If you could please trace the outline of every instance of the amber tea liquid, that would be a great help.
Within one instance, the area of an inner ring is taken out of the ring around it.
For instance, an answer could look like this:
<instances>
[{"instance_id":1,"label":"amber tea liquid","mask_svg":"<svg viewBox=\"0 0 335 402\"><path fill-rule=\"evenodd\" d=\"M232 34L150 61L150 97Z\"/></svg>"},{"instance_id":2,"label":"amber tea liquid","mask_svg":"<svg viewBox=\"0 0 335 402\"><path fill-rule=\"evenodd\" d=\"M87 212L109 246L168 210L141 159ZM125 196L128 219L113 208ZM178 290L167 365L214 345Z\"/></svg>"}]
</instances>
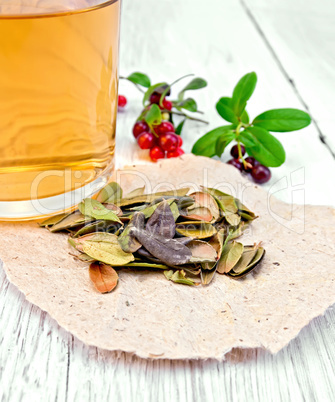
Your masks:
<instances>
[{"instance_id":1,"label":"amber tea liquid","mask_svg":"<svg viewBox=\"0 0 335 402\"><path fill-rule=\"evenodd\" d=\"M119 23L120 1L108 1L97 7L72 11L41 14L41 9L31 15L0 15L0 218L6 215L2 210L12 202L52 197L78 189L109 173L113 166L117 104Z\"/></svg>"}]
</instances>

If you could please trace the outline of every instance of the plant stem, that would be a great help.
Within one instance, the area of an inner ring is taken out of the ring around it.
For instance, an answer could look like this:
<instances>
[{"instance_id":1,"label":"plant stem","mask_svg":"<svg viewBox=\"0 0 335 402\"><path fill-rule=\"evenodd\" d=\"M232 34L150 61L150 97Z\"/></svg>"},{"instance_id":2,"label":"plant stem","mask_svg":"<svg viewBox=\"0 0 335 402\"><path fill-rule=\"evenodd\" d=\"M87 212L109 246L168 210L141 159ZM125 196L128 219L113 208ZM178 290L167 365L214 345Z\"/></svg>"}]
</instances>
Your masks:
<instances>
[{"instance_id":1,"label":"plant stem","mask_svg":"<svg viewBox=\"0 0 335 402\"><path fill-rule=\"evenodd\" d=\"M139 85L129 80L128 79L128 78L123 76L119 76L119 79L123 79L127 80L133 84L140 92L145 93L144 89L143 91L142 89Z\"/></svg>"},{"instance_id":2,"label":"plant stem","mask_svg":"<svg viewBox=\"0 0 335 402\"><path fill-rule=\"evenodd\" d=\"M192 120L200 122L205 124L209 124L209 122L198 118L193 117L181 112L177 112L165 110L163 110L163 112L167 112L175 115L182 116L190 120Z\"/></svg>"},{"instance_id":3,"label":"plant stem","mask_svg":"<svg viewBox=\"0 0 335 402\"><path fill-rule=\"evenodd\" d=\"M236 138L238 150L238 152L239 158L242 162L245 169L247 166L247 161L246 163L243 157L241 148L241 144L238 138L238 135L239 137L241 127L242 127L246 126L241 122L240 122L237 127L236 130Z\"/></svg>"}]
</instances>

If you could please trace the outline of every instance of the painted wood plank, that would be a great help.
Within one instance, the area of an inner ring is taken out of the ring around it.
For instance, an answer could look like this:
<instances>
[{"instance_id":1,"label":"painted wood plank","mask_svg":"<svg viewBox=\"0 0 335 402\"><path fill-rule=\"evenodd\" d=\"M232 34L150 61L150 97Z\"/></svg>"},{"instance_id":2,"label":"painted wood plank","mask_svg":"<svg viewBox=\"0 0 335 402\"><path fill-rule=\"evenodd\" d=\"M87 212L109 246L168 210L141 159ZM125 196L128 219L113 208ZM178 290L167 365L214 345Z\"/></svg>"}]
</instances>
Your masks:
<instances>
[{"instance_id":1,"label":"painted wood plank","mask_svg":"<svg viewBox=\"0 0 335 402\"><path fill-rule=\"evenodd\" d=\"M322 135L329 145L335 157L335 134L332 128L335 122L333 110L333 96L335 89L335 54L334 50L335 32L335 10L334 3L330 0L324 0L320 2L299 0L294 2L275 0L267 2L260 0L242 0L255 19L255 23L260 26L270 45L278 57L285 71L292 81L292 84L308 107Z\"/></svg>"}]
</instances>

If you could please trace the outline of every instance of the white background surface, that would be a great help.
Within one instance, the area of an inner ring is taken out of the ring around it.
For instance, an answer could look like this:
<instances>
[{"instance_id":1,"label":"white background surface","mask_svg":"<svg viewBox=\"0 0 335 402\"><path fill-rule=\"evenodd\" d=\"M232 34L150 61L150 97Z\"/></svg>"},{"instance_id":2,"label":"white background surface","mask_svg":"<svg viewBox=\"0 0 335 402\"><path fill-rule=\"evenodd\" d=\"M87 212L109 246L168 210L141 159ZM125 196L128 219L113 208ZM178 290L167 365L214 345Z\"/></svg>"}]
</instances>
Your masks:
<instances>
[{"instance_id":1,"label":"white background surface","mask_svg":"<svg viewBox=\"0 0 335 402\"><path fill-rule=\"evenodd\" d=\"M287 150L287 162L282 167L272 170L273 178L267 188L283 177L290 179L291 173L298 170L304 179L304 197L307 203L335 205L334 176L335 137L332 126L335 122L332 98L335 92L335 3L331 0L209 0L205 1L195 0L123 0L120 71L123 76L135 71L147 72L155 83L164 80L171 81L184 74L194 73L207 79L210 86L197 94L198 104L210 122L209 126L187 123L184 134L185 150L189 152L195 140L205 132L220 125L222 121L213 108L220 96L228 96L239 78L247 72L256 71L259 79L257 88L248 108L250 115L254 116L267 109L279 107L298 107L309 111L315 122L302 132L277 134ZM62 329L45 313L28 303L16 288L9 284L1 268L0 273L0 401L7 401L276 401L332 401L335 394L335 314L332 306L324 316L316 318L285 348L274 356L261 350L232 351L226 362L205 361L147 361L121 353L113 353L86 346ZM129 103L125 112L120 113L117 132L117 149L118 165L148 160L147 151L140 151L133 141L131 128L140 110L140 94L128 83L122 81L120 92L128 97ZM291 201L291 191L283 189L277 194L281 199Z\"/></svg>"}]
</instances>

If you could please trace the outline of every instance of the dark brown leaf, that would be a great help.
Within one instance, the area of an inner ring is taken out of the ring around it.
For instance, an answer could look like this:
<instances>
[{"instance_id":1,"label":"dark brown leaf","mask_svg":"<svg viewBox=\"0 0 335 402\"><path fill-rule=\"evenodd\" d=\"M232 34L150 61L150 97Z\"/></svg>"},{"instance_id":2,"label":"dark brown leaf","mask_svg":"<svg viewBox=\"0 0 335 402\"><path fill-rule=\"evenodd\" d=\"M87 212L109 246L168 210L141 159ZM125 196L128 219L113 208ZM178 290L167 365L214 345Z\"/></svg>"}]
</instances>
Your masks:
<instances>
[{"instance_id":1,"label":"dark brown leaf","mask_svg":"<svg viewBox=\"0 0 335 402\"><path fill-rule=\"evenodd\" d=\"M135 228L133 233L137 239L153 256L157 258L165 264L174 266L183 264L188 263L192 255L191 251L187 247L181 243L174 239L168 239L163 237L159 235L153 235L144 230L140 230Z\"/></svg>"},{"instance_id":2,"label":"dark brown leaf","mask_svg":"<svg viewBox=\"0 0 335 402\"><path fill-rule=\"evenodd\" d=\"M164 200L158 206L152 215L148 220L146 224L146 231L153 235L159 235L163 237L172 239L175 234L175 220L168 202Z\"/></svg>"}]
</instances>

